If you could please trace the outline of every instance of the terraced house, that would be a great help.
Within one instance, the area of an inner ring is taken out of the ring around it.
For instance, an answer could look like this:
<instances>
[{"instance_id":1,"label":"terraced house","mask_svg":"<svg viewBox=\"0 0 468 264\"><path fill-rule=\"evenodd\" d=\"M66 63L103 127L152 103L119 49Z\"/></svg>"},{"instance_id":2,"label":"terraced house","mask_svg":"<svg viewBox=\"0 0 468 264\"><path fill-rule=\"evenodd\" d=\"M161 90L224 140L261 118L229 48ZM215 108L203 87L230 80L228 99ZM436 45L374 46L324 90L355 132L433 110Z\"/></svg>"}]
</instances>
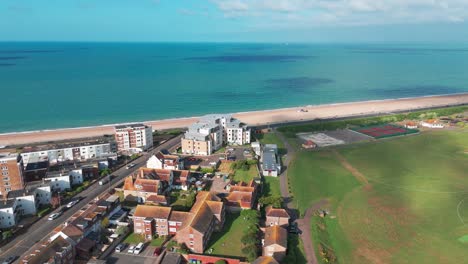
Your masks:
<instances>
[{"instance_id":1,"label":"terraced house","mask_svg":"<svg viewBox=\"0 0 468 264\"><path fill-rule=\"evenodd\" d=\"M225 214L225 208L223 202L213 193L202 191L197 194L195 203L189 212L174 211L169 207L142 205L138 205L134 215L134 232L138 234L143 234L147 239L151 239L155 234L160 235L174 235L177 241L184 244L194 252L199 253L203 253L213 232L221 230L224 224Z\"/></svg>"}]
</instances>

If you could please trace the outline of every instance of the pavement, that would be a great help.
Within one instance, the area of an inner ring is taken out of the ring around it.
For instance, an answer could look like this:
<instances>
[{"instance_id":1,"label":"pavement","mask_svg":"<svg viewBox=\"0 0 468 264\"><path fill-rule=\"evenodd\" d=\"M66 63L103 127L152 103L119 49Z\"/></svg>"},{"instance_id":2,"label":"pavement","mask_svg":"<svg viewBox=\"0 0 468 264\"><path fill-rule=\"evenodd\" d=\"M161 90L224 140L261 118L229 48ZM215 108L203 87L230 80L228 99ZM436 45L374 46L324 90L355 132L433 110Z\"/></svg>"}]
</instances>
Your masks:
<instances>
[{"instance_id":1,"label":"pavement","mask_svg":"<svg viewBox=\"0 0 468 264\"><path fill-rule=\"evenodd\" d=\"M97 181L85 190L77 195L77 197L84 197L78 204L64 212L60 217L52 221L47 221L48 215L59 211L56 209L29 227L26 231L16 237L0 249L0 259L1 261L10 256L21 256L38 242L47 238L51 231L66 221L71 216L97 196L117 186L122 183L124 178L133 173L141 167L146 165L146 162L149 157L155 153L164 149L168 149L173 148L180 143L180 139L182 135L169 140L149 151L141 157L131 162L137 165L132 168L128 169L124 167L112 173L115 177L111 182L102 186ZM17 261L21 259L20 257Z\"/></svg>"},{"instance_id":2,"label":"pavement","mask_svg":"<svg viewBox=\"0 0 468 264\"><path fill-rule=\"evenodd\" d=\"M127 252L128 247L126 248L125 248L124 252L119 252L121 253L114 252L107 258L106 259L106 263L115 264L147 263L146 264L158 263L158 256L153 256L153 252L156 247L152 246L147 246L144 250L144 251L137 255L128 253Z\"/></svg>"},{"instance_id":3,"label":"pavement","mask_svg":"<svg viewBox=\"0 0 468 264\"><path fill-rule=\"evenodd\" d=\"M301 238L303 242L305 256L308 264L318 264L314 246L311 234L311 227L310 222L313 210L316 210L315 207L319 207L322 202L307 209L304 218L298 219L299 215L293 205L292 200L289 193L287 173L288 171L288 167L293 159L296 153L295 149L293 148L282 134L273 129L273 132L283 141L286 148L287 152L283 160L283 170L280 176L280 191L287 209L293 219L297 220L298 225L300 230L302 231Z\"/></svg>"}]
</instances>

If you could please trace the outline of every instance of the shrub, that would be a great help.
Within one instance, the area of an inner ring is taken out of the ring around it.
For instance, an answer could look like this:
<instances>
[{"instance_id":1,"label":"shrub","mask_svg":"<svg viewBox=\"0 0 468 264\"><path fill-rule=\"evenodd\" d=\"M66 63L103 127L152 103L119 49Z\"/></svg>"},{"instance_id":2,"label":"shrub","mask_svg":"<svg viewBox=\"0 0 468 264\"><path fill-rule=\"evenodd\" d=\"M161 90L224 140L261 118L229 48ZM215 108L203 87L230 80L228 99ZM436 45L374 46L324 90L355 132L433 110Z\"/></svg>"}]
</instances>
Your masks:
<instances>
[{"instance_id":1,"label":"shrub","mask_svg":"<svg viewBox=\"0 0 468 264\"><path fill-rule=\"evenodd\" d=\"M218 260L213 264L226 264L228 263L224 260Z\"/></svg>"},{"instance_id":2,"label":"shrub","mask_svg":"<svg viewBox=\"0 0 468 264\"><path fill-rule=\"evenodd\" d=\"M129 230L130 229L126 226L120 226L116 229L115 233L119 235L123 235L127 233Z\"/></svg>"},{"instance_id":3,"label":"shrub","mask_svg":"<svg viewBox=\"0 0 468 264\"><path fill-rule=\"evenodd\" d=\"M11 230L6 230L8 231L4 231L2 234L2 239L5 240L13 236L13 232Z\"/></svg>"}]
</instances>

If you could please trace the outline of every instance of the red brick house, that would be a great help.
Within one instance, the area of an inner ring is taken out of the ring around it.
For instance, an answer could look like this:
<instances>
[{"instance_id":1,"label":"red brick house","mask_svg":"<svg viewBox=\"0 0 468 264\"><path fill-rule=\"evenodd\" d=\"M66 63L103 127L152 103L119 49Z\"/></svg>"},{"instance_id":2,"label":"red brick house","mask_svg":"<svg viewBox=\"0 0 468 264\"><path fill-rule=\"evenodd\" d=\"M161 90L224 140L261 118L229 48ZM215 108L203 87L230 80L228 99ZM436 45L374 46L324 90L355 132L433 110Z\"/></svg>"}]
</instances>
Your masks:
<instances>
[{"instance_id":1,"label":"red brick house","mask_svg":"<svg viewBox=\"0 0 468 264\"><path fill-rule=\"evenodd\" d=\"M253 179L248 183L241 182L237 185L229 187L229 193L226 198L226 203L228 210L233 211L238 211L246 209L253 209L257 194L258 185Z\"/></svg>"},{"instance_id":2,"label":"red brick house","mask_svg":"<svg viewBox=\"0 0 468 264\"><path fill-rule=\"evenodd\" d=\"M267 227L265 230L263 242L263 247L262 254L263 256L272 257L279 262L286 256L287 246L287 230L279 225L273 225L275 226Z\"/></svg>"}]
</instances>

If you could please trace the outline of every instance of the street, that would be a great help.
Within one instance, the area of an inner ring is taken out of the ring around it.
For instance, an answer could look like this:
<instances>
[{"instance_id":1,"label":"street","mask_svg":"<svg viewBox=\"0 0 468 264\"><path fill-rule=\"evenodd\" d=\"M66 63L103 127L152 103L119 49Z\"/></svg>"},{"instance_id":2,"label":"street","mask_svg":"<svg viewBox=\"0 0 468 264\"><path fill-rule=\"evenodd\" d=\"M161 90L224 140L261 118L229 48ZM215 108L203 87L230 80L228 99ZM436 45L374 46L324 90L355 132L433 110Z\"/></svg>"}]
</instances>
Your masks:
<instances>
[{"instance_id":1,"label":"street","mask_svg":"<svg viewBox=\"0 0 468 264\"><path fill-rule=\"evenodd\" d=\"M97 196L107 191L110 187L113 188L122 183L123 179L136 171L141 167L146 165L146 161L150 156L159 151L165 149L170 149L181 143L179 139L183 136L181 135L169 140L148 152L148 153L133 161L136 166L132 168L128 169L124 167L112 173L115 177L110 184L108 183L102 186L97 181L85 190L76 195L83 198L78 204L67 210L58 218L52 221L47 220L48 215L47 215L29 227L23 234L19 235L0 249L0 261L10 256L21 256L24 254L38 242L43 239L47 239L48 234L55 228L66 221L71 216ZM59 211L57 209L49 213L50 214ZM19 261L20 259L15 260Z\"/></svg>"}]
</instances>

